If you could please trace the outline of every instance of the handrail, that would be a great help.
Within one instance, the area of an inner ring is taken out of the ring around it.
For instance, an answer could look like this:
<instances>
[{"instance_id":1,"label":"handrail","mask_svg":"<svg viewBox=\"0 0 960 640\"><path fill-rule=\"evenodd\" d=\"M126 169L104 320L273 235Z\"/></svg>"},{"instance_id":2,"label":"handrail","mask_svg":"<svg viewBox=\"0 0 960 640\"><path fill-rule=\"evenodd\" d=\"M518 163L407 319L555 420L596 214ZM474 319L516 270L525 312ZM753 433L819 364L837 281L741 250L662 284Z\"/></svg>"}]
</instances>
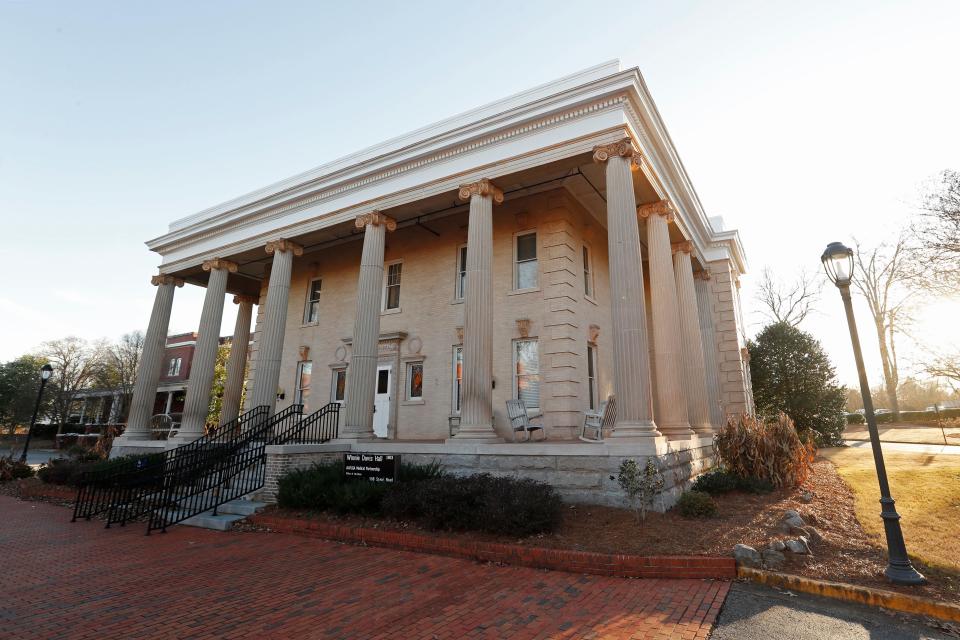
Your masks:
<instances>
[{"instance_id":1,"label":"handrail","mask_svg":"<svg viewBox=\"0 0 960 640\"><path fill-rule=\"evenodd\" d=\"M338 436L339 416L341 404L336 402L331 402L315 412L297 422L287 427L285 431L275 433L274 437L270 444L301 443L305 444L324 443Z\"/></svg>"},{"instance_id":2,"label":"handrail","mask_svg":"<svg viewBox=\"0 0 960 640\"><path fill-rule=\"evenodd\" d=\"M150 513L147 533L158 529L164 531L169 526L209 510L234 499L242 496L263 485L264 466L263 462L265 445L275 438L275 433L285 431L289 422L294 421L302 415L302 405L294 404L270 418L256 424L239 438L212 439L193 446L175 449L164 471L162 489L151 495L146 508Z\"/></svg>"}]
</instances>

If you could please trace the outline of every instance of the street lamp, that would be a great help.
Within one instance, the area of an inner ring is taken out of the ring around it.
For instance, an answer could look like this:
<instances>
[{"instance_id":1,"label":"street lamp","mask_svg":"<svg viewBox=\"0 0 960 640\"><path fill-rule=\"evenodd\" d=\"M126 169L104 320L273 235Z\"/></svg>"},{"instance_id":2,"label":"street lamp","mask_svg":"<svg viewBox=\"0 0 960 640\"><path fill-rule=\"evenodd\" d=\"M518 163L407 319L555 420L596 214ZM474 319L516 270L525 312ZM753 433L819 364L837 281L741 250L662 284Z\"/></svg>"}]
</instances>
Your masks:
<instances>
[{"instance_id":1,"label":"street lamp","mask_svg":"<svg viewBox=\"0 0 960 640\"><path fill-rule=\"evenodd\" d=\"M41 378L41 382L35 406L28 431L27 437L25 443L24 448L20 457L20 463L26 463L28 450L32 433L40 406L43 392L45 387L53 372L53 367L48 363L42 366L40 370Z\"/></svg>"},{"instance_id":2,"label":"street lamp","mask_svg":"<svg viewBox=\"0 0 960 640\"><path fill-rule=\"evenodd\" d=\"M821 257L821 261L830 280L839 288L845 309L859 377L859 381L881 495L881 511L887 542L888 564L884 574L895 584L911 585L926 584L926 579L912 566L907 554L900 524L900 517L895 508L895 502L890 493L868 381L866 376L850 292L850 285L853 275L854 251L838 241L829 244Z\"/></svg>"}]
</instances>

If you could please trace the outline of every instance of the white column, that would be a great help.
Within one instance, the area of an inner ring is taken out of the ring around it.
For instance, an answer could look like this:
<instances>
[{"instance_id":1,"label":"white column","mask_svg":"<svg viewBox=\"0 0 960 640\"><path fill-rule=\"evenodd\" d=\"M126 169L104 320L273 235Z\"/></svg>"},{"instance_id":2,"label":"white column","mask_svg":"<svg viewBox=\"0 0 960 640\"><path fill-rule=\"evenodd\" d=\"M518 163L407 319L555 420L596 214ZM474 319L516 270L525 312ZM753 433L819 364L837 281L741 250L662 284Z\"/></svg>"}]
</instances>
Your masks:
<instances>
[{"instance_id":1,"label":"white column","mask_svg":"<svg viewBox=\"0 0 960 640\"><path fill-rule=\"evenodd\" d=\"M631 168L640 161L629 139L617 143L594 148L594 161L606 164L607 222L614 361L614 382L617 416L611 438L647 439L661 435L655 423L651 406L652 395L639 231Z\"/></svg>"},{"instance_id":2,"label":"white column","mask_svg":"<svg viewBox=\"0 0 960 640\"><path fill-rule=\"evenodd\" d=\"M175 392L173 391L168 391L167 396L164 413L168 415L170 414L172 409L173 399Z\"/></svg>"},{"instance_id":3,"label":"white column","mask_svg":"<svg viewBox=\"0 0 960 640\"><path fill-rule=\"evenodd\" d=\"M715 333L713 321L712 304L710 289L710 273L706 270L695 273L695 285L701 332L706 376L708 400L710 409L711 421L716 429L724 426L724 417L720 397L720 386Z\"/></svg>"},{"instance_id":4,"label":"white column","mask_svg":"<svg viewBox=\"0 0 960 640\"><path fill-rule=\"evenodd\" d=\"M482 180L461 186L458 195L463 200L469 199L469 211L464 302L463 373L462 379L463 391L460 428L454 439L489 442L499 441L493 426L493 302L492 279L493 245L493 203L503 203L503 192L487 179Z\"/></svg>"},{"instance_id":5,"label":"white column","mask_svg":"<svg viewBox=\"0 0 960 640\"><path fill-rule=\"evenodd\" d=\"M144 339L143 352L141 356L134 386L128 423L122 438L126 440L150 439L150 422L158 386L165 349L169 322L175 288L183 286L183 281L170 276L160 275L152 278L151 283L158 287L150 319Z\"/></svg>"},{"instance_id":6,"label":"white column","mask_svg":"<svg viewBox=\"0 0 960 640\"><path fill-rule=\"evenodd\" d=\"M278 386L292 271L293 257L302 255L303 247L286 239L267 242L265 249L267 253L273 255L272 265L263 315L263 327L256 357L257 361L250 409L260 406L269 406L271 414L275 406Z\"/></svg>"},{"instance_id":7,"label":"white column","mask_svg":"<svg viewBox=\"0 0 960 640\"><path fill-rule=\"evenodd\" d=\"M394 231L397 223L377 210L357 217L355 224L357 228L365 229L356 299L356 311L350 363L347 378L346 403L343 426L339 435L346 439L374 439L373 423L379 344L380 318L383 287L385 240L387 230Z\"/></svg>"},{"instance_id":8,"label":"white column","mask_svg":"<svg viewBox=\"0 0 960 640\"><path fill-rule=\"evenodd\" d=\"M203 270L210 273L203 305L197 339L191 364L182 423L177 436L178 440L192 441L204 435L206 419L209 412L210 396L215 370L227 283L229 273L237 271L238 264L220 258L206 261L202 265Z\"/></svg>"},{"instance_id":9,"label":"white column","mask_svg":"<svg viewBox=\"0 0 960 640\"><path fill-rule=\"evenodd\" d=\"M681 345L680 320L668 224L673 220L673 209L667 201L640 206L637 214L647 220L647 241L653 325L654 365L656 369L658 405L657 425L662 433L672 439L686 439L693 434L688 418L687 402L683 378L683 354Z\"/></svg>"},{"instance_id":10,"label":"white column","mask_svg":"<svg viewBox=\"0 0 960 640\"><path fill-rule=\"evenodd\" d=\"M688 415L691 426L697 434L710 436L714 430L711 418L707 388L705 362L698 307L694 281L691 257L692 246L689 241L674 244L674 271L679 305L680 325L682 336L683 361L685 374Z\"/></svg>"},{"instance_id":11,"label":"white column","mask_svg":"<svg viewBox=\"0 0 960 640\"><path fill-rule=\"evenodd\" d=\"M242 296L238 295L233 298L234 303L239 305L226 370L226 378L220 418L221 425L231 421L238 417L241 403L249 342L252 317L252 307L256 303L256 299L250 296Z\"/></svg>"}]
</instances>

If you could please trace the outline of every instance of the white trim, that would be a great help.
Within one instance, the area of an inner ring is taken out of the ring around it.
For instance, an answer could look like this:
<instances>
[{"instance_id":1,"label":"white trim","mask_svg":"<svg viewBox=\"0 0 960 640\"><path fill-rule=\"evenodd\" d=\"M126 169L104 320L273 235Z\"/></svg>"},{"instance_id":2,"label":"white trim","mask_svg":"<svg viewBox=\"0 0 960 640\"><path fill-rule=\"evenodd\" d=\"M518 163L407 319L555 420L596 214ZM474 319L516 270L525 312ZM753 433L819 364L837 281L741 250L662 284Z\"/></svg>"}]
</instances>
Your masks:
<instances>
[{"instance_id":1,"label":"white trim","mask_svg":"<svg viewBox=\"0 0 960 640\"><path fill-rule=\"evenodd\" d=\"M347 365L338 365L336 366L331 366L332 373L330 391L330 402L337 402L344 405L346 398L346 385ZM344 376L344 397L339 400L336 399L337 379L340 372L342 372Z\"/></svg>"},{"instance_id":2,"label":"white trim","mask_svg":"<svg viewBox=\"0 0 960 640\"><path fill-rule=\"evenodd\" d=\"M542 410L543 373L540 364L542 360L540 352L540 342L538 337L527 337L525 338L516 338L511 341L512 379L511 398L518 399L519 395L517 365L517 351L516 344L523 342L532 342L536 345L537 361L538 395L537 393L537 407L527 406L528 411L533 409Z\"/></svg>"},{"instance_id":3,"label":"white trim","mask_svg":"<svg viewBox=\"0 0 960 640\"><path fill-rule=\"evenodd\" d=\"M596 291L595 288L596 284L594 268L594 256L592 247L588 241L581 242L581 259L582 265L581 276L584 298L596 303L595 295ZM587 289L589 284L589 292Z\"/></svg>"},{"instance_id":4,"label":"white trim","mask_svg":"<svg viewBox=\"0 0 960 640\"><path fill-rule=\"evenodd\" d=\"M403 259L396 259L384 263L382 284L381 307L381 314L399 313L402 312ZM389 274L389 268L394 265L400 265L400 283L396 285L399 289L398 306L394 308L387 309L387 285Z\"/></svg>"},{"instance_id":5,"label":"white trim","mask_svg":"<svg viewBox=\"0 0 960 640\"><path fill-rule=\"evenodd\" d=\"M298 361L295 372L294 389L294 393L293 404L303 404L303 391L307 390L307 398L309 402L310 392L314 386L312 385L313 379L313 360ZM303 378L303 371L305 367L309 368L310 384L305 387L302 386Z\"/></svg>"},{"instance_id":6,"label":"white trim","mask_svg":"<svg viewBox=\"0 0 960 640\"><path fill-rule=\"evenodd\" d=\"M466 255L467 244L465 243L456 246L455 263L455 272L454 295L453 302L458 303L463 302L464 298L464 292L466 281ZM461 272L461 255L463 259L462 270ZM461 287L461 282L463 285L463 290ZM461 278L461 273L464 276Z\"/></svg>"},{"instance_id":7,"label":"white trim","mask_svg":"<svg viewBox=\"0 0 960 640\"><path fill-rule=\"evenodd\" d=\"M421 357L420 359L404 361L403 404L425 404L425 377L424 361ZM411 394L412 367L418 365L421 367L421 394L417 397L412 397Z\"/></svg>"},{"instance_id":8,"label":"white trim","mask_svg":"<svg viewBox=\"0 0 960 640\"><path fill-rule=\"evenodd\" d=\"M322 284L323 279L321 275L309 280L307 284L304 302L304 307L302 317L302 326L316 326L319 322L321 304L320 306L321 295L323 291ZM317 317L314 321L308 318L309 309L311 304L311 294L314 282L320 282L320 289L317 293Z\"/></svg>"},{"instance_id":9,"label":"white trim","mask_svg":"<svg viewBox=\"0 0 960 640\"><path fill-rule=\"evenodd\" d=\"M457 407L458 402L457 377L457 353L460 352L461 362L461 386L462 384L462 362L463 344L457 344L452 346L451 359L451 387L450 391L451 411L451 416L459 416L462 409Z\"/></svg>"}]
</instances>

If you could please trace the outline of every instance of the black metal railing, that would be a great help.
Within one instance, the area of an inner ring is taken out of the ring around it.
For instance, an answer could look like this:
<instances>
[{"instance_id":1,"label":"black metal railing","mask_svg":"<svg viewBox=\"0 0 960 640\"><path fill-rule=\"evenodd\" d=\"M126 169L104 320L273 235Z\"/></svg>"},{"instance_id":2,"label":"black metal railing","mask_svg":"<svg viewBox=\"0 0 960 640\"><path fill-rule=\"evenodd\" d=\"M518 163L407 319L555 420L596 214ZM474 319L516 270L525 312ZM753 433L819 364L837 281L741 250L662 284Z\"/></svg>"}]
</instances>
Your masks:
<instances>
[{"instance_id":1,"label":"black metal railing","mask_svg":"<svg viewBox=\"0 0 960 640\"><path fill-rule=\"evenodd\" d=\"M257 425L265 421L269 414L269 406L259 406L241 415L189 444L167 451L136 456L126 456L98 470L85 472L81 477L72 521L82 517L89 520L92 516L107 512L107 527L115 523L123 524L145 513L150 505L149 497L164 487L164 480L170 461L177 451L189 448L203 447L204 443L240 440Z\"/></svg>"},{"instance_id":2,"label":"black metal railing","mask_svg":"<svg viewBox=\"0 0 960 640\"><path fill-rule=\"evenodd\" d=\"M283 432L276 432L272 444L317 444L327 442L338 437L340 403L332 402L294 424L289 425Z\"/></svg>"},{"instance_id":3,"label":"black metal railing","mask_svg":"<svg viewBox=\"0 0 960 640\"><path fill-rule=\"evenodd\" d=\"M265 446L274 440L276 434L285 432L302 416L302 405L293 405L248 429L238 438L215 438L202 442L198 441L170 451L170 455L163 473L163 488L149 496L147 508L150 514L147 532L165 529L169 526L212 509L215 515L218 506L247 494L263 486Z\"/></svg>"}]
</instances>

